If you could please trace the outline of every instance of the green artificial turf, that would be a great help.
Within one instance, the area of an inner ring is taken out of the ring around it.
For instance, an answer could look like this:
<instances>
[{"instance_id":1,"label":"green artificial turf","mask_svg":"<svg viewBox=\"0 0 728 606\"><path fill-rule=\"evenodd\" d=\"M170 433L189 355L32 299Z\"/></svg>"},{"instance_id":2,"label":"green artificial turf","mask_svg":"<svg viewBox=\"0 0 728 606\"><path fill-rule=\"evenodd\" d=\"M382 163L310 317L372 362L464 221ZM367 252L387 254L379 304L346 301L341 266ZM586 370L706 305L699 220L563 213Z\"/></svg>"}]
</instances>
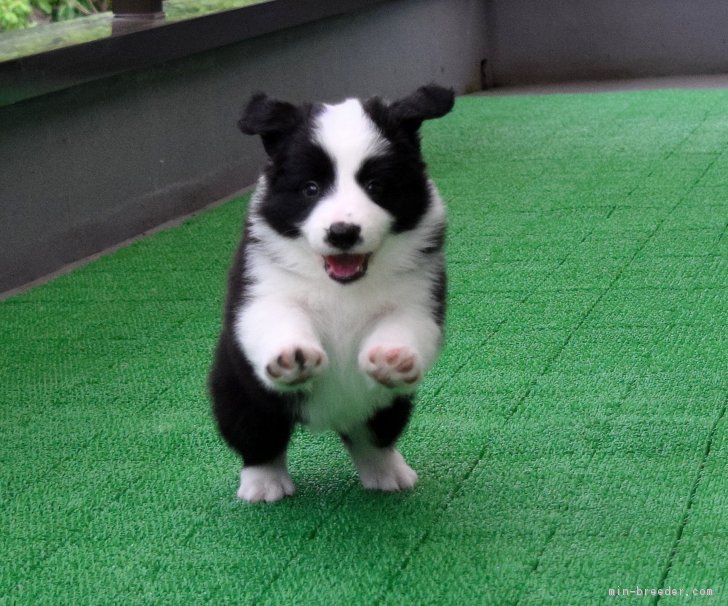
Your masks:
<instances>
[{"instance_id":1,"label":"green artificial turf","mask_svg":"<svg viewBox=\"0 0 728 606\"><path fill-rule=\"evenodd\" d=\"M610 590L712 590L716 595L692 603L728 605L728 420L725 415L728 392L728 91L663 91L579 96L460 98L452 115L425 125L424 153L450 210L448 340L441 358L422 386L416 412L400 448L422 478L414 492L394 495L364 492L336 435L297 432L289 456L297 495L273 506L251 506L235 499L240 463L215 434L205 390L206 375L219 326L226 274L246 201L236 200L0 304L1 499L0 604L556 604L611 604ZM686 598L649 596L623 599L635 604L682 603Z\"/></svg>"}]
</instances>

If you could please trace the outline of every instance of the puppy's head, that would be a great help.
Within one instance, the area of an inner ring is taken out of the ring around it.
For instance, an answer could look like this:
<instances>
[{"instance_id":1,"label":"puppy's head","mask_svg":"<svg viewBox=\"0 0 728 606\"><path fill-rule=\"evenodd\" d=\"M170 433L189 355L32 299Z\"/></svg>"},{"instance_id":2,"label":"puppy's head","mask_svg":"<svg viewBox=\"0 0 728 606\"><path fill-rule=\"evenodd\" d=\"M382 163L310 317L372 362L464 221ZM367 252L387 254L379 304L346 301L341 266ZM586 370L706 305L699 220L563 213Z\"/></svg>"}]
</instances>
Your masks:
<instances>
[{"instance_id":1,"label":"puppy's head","mask_svg":"<svg viewBox=\"0 0 728 606\"><path fill-rule=\"evenodd\" d=\"M261 93L254 95L245 109L239 125L243 133L260 135L270 160L265 172L266 182L265 193L257 210L264 221L283 238L303 240L311 254L330 278L341 283L353 282L366 274L370 257L376 254L388 237L414 229L427 210L431 200L419 143L419 131L422 121L446 115L453 107L453 91L429 84L405 98L391 103L375 98L364 101L349 99L339 104L297 105L272 99Z\"/></svg>"}]
</instances>

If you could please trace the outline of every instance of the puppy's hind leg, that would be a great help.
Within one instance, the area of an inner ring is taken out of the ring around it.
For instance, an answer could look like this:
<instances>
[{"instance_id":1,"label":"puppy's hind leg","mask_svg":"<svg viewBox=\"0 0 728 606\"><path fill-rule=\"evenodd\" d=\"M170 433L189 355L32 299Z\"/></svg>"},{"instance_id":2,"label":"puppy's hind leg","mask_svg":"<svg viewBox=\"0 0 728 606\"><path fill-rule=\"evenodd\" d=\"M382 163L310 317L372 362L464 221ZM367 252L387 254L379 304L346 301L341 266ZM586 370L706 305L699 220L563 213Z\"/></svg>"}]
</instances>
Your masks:
<instances>
[{"instance_id":1,"label":"puppy's hind leg","mask_svg":"<svg viewBox=\"0 0 728 606\"><path fill-rule=\"evenodd\" d=\"M295 489L287 469L286 451L294 426L294 419L291 409L291 403L286 396L269 392L250 379L253 371L242 361L242 366L247 371L248 381L240 379L247 374L234 371L227 356L220 350L210 378L210 389L213 401L213 408L220 433L230 446L242 456L244 466L240 474L240 484L236 495L241 499L253 503L262 501L273 502L293 494Z\"/></svg>"},{"instance_id":2,"label":"puppy's hind leg","mask_svg":"<svg viewBox=\"0 0 728 606\"><path fill-rule=\"evenodd\" d=\"M237 417L234 432L227 431L221 427L222 434L243 459L243 467L240 473L240 483L237 492L238 498L253 503L264 501L274 502L293 494L295 489L287 468L286 450L293 428L293 421L283 416L266 414L261 411L250 411Z\"/></svg>"},{"instance_id":3,"label":"puppy's hind leg","mask_svg":"<svg viewBox=\"0 0 728 606\"><path fill-rule=\"evenodd\" d=\"M412 407L412 400L405 396L396 397L390 406L377 412L364 424L341 436L349 451L364 488L385 491L396 491L414 488L418 478L417 474L406 462L401 454L393 445L408 422Z\"/></svg>"},{"instance_id":4,"label":"puppy's hind leg","mask_svg":"<svg viewBox=\"0 0 728 606\"><path fill-rule=\"evenodd\" d=\"M288 472L285 452L273 460L267 463L255 465L245 465L240 474L240 483L237 493L238 498L253 503L262 501L269 502L274 502L295 493L295 488Z\"/></svg>"}]
</instances>

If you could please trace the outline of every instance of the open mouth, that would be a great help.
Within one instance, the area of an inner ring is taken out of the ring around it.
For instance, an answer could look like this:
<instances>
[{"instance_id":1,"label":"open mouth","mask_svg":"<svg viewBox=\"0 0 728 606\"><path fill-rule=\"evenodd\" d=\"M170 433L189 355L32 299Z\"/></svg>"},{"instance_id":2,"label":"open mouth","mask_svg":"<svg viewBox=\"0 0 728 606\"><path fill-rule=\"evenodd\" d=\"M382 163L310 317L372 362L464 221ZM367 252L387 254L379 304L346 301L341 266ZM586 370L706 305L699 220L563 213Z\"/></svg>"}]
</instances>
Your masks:
<instances>
[{"instance_id":1,"label":"open mouth","mask_svg":"<svg viewBox=\"0 0 728 606\"><path fill-rule=\"evenodd\" d=\"M329 277L338 282L343 283L350 283L364 276L367 270L368 263L371 253L367 254L343 254L324 256L324 267Z\"/></svg>"}]
</instances>

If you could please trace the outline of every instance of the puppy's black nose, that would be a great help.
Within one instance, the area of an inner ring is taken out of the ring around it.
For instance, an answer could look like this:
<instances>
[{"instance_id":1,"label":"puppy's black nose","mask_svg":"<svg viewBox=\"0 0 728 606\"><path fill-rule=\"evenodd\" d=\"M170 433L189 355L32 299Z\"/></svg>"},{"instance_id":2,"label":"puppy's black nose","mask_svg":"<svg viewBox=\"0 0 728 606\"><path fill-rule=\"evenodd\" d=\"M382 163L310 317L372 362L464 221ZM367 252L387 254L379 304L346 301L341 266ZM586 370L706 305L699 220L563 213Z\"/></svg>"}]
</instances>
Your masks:
<instances>
[{"instance_id":1,"label":"puppy's black nose","mask_svg":"<svg viewBox=\"0 0 728 606\"><path fill-rule=\"evenodd\" d=\"M336 222L331 225L327 231L326 240L329 244L342 250L348 250L358 242L361 230L360 226L352 223Z\"/></svg>"}]
</instances>

